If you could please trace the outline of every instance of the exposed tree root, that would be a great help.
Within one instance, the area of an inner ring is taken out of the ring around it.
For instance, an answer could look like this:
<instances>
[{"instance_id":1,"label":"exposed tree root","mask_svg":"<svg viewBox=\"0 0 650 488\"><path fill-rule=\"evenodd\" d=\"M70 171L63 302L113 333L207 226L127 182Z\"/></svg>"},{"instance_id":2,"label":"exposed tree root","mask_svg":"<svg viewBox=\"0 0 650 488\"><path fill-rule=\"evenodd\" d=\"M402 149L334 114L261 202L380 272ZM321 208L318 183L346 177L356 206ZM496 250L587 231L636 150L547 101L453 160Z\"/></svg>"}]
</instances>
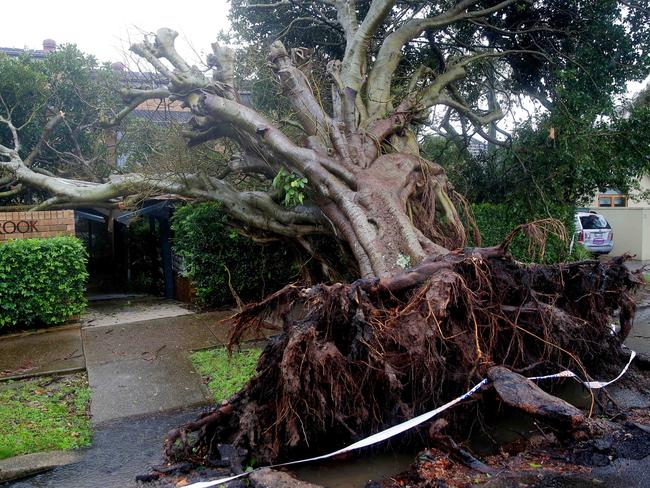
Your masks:
<instances>
[{"instance_id":1,"label":"exposed tree root","mask_svg":"<svg viewBox=\"0 0 650 488\"><path fill-rule=\"evenodd\" d=\"M226 404L194 422L171 432L165 447L169 459L205 460L218 452L218 443L230 443L249 450L262 463L289 460L332 450L432 408L461 394L495 365L504 365L516 371L555 372L559 367L570 368L586 377L592 366L605 360L616 365L622 361L620 347L634 315L634 303L628 294L640 281L624 267L624 257L605 263L590 261L551 266L524 265L507 256L507 244L495 248L471 249L424 261L418 267L390 279L357 281L351 284L318 285L310 288L288 286L259 303L246 306L237 316L231 344L236 344L247 329L261 326L273 314L284 323L282 334L271 339L258 362L257 375ZM612 336L610 323L613 312L619 308L622 335Z\"/></svg>"}]
</instances>

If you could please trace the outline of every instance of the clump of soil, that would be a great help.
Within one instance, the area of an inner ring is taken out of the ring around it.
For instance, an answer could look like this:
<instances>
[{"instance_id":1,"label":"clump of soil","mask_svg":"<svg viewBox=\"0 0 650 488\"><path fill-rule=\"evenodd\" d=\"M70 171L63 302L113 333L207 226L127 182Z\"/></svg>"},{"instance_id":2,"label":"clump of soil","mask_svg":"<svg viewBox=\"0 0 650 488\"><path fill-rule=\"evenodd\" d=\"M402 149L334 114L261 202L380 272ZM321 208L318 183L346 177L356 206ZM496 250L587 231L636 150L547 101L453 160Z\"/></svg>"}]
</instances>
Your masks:
<instances>
[{"instance_id":1,"label":"clump of soil","mask_svg":"<svg viewBox=\"0 0 650 488\"><path fill-rule=\"evenodd\" d=\"M216 455L220 444L228 443L247 450L260 464L291 460L336 449L433 408L457 396L486 376L488 369L499 364L526 375L555 372L560 368L570 368L588 379L594 365L610 364L617 368L628 356L619 348L632 323L635 307L630 294L641 281L627 270L621 258L605 263L590 261L550 266L525 265L512 259L504 248L470 249L423 261L419 266L393 278L309 287L289 286L258 303L249 305L237 316L232 338L233 344L250 328L257 328L277 319L283 323L283 333L270 340L259 360L256 376L226 403L169 434L165 449L169 459L202 462ZM612 335L611 316L618 310L622 334Z\"/></svg>"}]
</instances>

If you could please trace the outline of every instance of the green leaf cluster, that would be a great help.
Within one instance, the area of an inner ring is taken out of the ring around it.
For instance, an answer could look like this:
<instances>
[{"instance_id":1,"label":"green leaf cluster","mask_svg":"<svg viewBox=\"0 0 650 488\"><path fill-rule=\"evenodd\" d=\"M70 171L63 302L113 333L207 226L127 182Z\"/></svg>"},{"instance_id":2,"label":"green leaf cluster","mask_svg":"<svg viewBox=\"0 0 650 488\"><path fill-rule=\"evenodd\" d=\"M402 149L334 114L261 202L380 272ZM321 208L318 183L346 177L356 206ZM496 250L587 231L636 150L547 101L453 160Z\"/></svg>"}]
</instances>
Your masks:
<instances>
[{"instance_id":1,"label":"green leaf cluster","mask_svg":"<svg viewBox=\"0 0 650 488\"><path fill-rule=\"evenodd\" d=\"M233 303L231 286L242 300L258 299L296 279L298 273L291 249L284 243L261 245L237 233L229 224L229 219L219 203L214 202L196 203L177 208L172 218L173 242L174 253L182 259L187 277L191 280L195 288L198 303L203 306L218 306Z\"/></svg>"},{"instance_id":2,"label":"green leaf cluster","mask_svg":"<svg viewBox=\"0 0 650 488\"><path fill-rule=\"evenodd\" d=\"M622 115L610 112L604 117L599 106L572 117L560 110L545 114L537 119L536 124L527 123L517 130L510 146L492 149L478 156L472 156L461 150L454 144L441 138L429 136L424 139L423 156L443 165L454 187L470 201L478 203L506 204L513 207L517 216L529 215L529 219L554 216L554 205L589 206L598 191L614 189L641 199L648 197L640 194L639 179L650 172L650 139L646 136L650 130L650 108L643 106L633 108Z\"/></svg>"},{"instance_id":3,"label":"green leaf cluster","mask_svg":"<svg viewBox=\"0 0 650 488\"><path fill-rule=\"evenodd\" d=\"M18 128L21 145L20 155L24 158L29 154L38 142L48 119L60 112L64 112L64 123L58 125L48 137L48 143L32 166L47 170L63 176L79 176L80 169L98 176L108 175L112 155L105 141L106 134L97 124L102 112L113 112L120 102L117 92L115 74L108 65L100 66L94 57L83 53L75 45L65 45L41 59L34 59L27 53L18 57L9 57L0 52L0 96L3 102L0 106L0 115L11 117L14 125ZM6 124L0 124L0 144L13 148L12 135ZM16 200L38 201L41 197L31 189L31 195L23 195ZM90 162L87 167L80 167L78 160L69 154L85 156Z\"/></svg>"},{"instance_id":4,"label":"green leaf cluster","mask_svg":"<svg viewBox=\"0 0 650 488\"><path fill-rule=\"evenodd\" d=\"M308 182L307 178L301 176L293 172L291 173L286 172L282 167L273 180L272 184L274 188L280 192L284 207L292 207L303 203L305 197L304 190Z\"/></svg>"},{"instance_id":5,"label":"green leaf cluster","mask_svg":"<svg viewBox=\"0 0 650 488\"><path fill-rule=\"evenodd\" d=\"M0 329L13 326L30 327L63 323L70 318L83 312L86 306L85 287L88 276L86 269L87 254L83 245L77 238L68 236L45 239L24 239L8 241L0 245Z\"/></svg>"}]
</instances>

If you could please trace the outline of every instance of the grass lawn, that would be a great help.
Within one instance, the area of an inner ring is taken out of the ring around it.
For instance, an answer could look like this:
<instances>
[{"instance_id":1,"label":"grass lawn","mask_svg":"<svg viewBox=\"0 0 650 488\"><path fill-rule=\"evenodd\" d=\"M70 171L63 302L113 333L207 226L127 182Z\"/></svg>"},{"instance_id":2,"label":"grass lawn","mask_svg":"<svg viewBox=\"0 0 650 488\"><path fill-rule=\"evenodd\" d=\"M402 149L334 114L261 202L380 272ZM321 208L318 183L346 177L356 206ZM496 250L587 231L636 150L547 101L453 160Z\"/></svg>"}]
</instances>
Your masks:
<instances>
[{"instance_id":1,"label":"grass lawn","mask_svg":"<svg viewBox=\"0 0 650 488\"><path fill-rule=\"evenodd\" d=\"M208 350L198 351L191 355L191 360L197 370L207 381L208 388L218 403L227 399L233 394L241 389L254 374L257 363L261 350L255 348L238 351L234 351L230 357L226 348L222 347Z\"/></svg>"},{"instance_id":2,"label":"grass lawn","mask_svg":"<svg viewBox=\"0 0 650 488\"><path fill-rule=\"evenodd\" d=\"M0 382L0 459L36 452L77 448L90 444L92 435L89 414L90 391L85 373L56 377L42 377L27 380Z\"/></svg>"}]
</instances>

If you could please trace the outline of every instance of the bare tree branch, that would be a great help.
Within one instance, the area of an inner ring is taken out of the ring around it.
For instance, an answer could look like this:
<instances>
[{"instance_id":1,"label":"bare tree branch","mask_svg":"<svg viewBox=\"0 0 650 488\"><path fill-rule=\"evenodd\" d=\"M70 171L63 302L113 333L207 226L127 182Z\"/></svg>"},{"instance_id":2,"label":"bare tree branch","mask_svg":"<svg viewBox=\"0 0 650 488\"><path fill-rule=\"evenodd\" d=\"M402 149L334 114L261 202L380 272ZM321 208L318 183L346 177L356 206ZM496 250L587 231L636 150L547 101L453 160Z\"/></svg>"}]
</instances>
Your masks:
<instances>
[{"instance_id":1,"label":"bare tree branch","mask_svg":"<svg viewBox=\"0 0 650 488\"><path fill-rule=\"evenodd\" d=\"M291 5L293 3L289 0L278 0L280 1L264 4L266 3L250 4L246 5L246 8L256 9L265 8L275 9L276 8L287 5Z\"/></svg>"},{"instance_id":2,"label":"bare tree branch","mask_svg":"<svg viewBox=\"0 0 650 488\"><path fill-rule=\"evenodd\" d=\"M170 96L170 91L165 88L159 88L148 90L134 89L126 89L121 92L124 99L128 104L119 112L109 119L104 115L100 117L100 126L107 128L114 127L123 121L123 119L144 102L151 99L162 99Z\"/></svg>"},{"instance_id":3,"label":"bare tree branch","mask_svg":"<svg viewBox=\"0 0 650 488\"><path fill-rule=\"evenodd\" d=\"M24 161L24 164L29 167L34 162L35 158L39 156L42 150L48 139L51 132L64 118L64 114L61 110L59 113L49 119L45 125L42 132L38 142Z\"/></svg>"},{"instance_id":4,"label":"bare tree branch","mask_svg":"<svg viewBox=\"0 0 650 488\"><path fill-rule=\"evenodd\" d=\"M459 21L483 17L499 11L516 2L518 0L505 0L489 8L465 11L471 6L477 3L477 0L466 0L459 3L447 11L434 17L410 20L386 37L380 48L372 68L368 76L368 104L369 121L383 117L388 112L390 105L392 79L401 57L401 50L403 46L429 29L439 29Z\"/></svg>"},{"instance_id":5,"label":"bare tree branch","mask_svg":"<svg viewBox=\"0 0 650 488\"><path fill-rule=\"evenodd\" d=\"M9 198L15 196L19 194L25 190L25 187L21 184L17 184L12 188L8 190L0 192L0 198Z\"/></svg>"},{"instance_id":6,"label":"bare tree branch","mask_svg":"<svg viewBox=\"0 0 650 488\"><path fill-rule=\"evenodd\" d=\"M620 3L632 9L640 10L641 11L647 14L650 14L650 9L649 9L638 4L638 3L625 0L619 0L619 4Z\"/></svg>"},{"instance_id":7,"label":"bare tree branch","mask_svg":"<svg viewBox=\"0 0 650 488\"><path fill-rule=\"evenodd\" d=\"M285 94L295 110L302 126L308 135L318 136L322 144L326 146L329 141L328 130L330 123L329 118L325 113L321 106L314 96L303 72L294 66L283 44L279 41L275 41L270 47L269 60L272 64L275 72L281 80L281 84L285 91Z\"/></svg>"},{"instance_id":8,"label":"bare tree branch","mask_svg":"<svg viewBox=\"0 0 650 488\"><path fill-rule=\"evenodd\" d=\"M10 114L8 114L7 117L0 116L0 121L6 125L10 131L12 135L13 148L8 148L0 144L0 151L5 155L10 156L12 152L18 153L20 151L21 147L17 129L14 125L10 118Z\"/></svg>"},{"instance_id":9,"label":"bare tree branch","mask_svg":"<svg viewBox=\"0 0 650 488\"><path fill-rule=\"evenodd\" d=\"M332 0L331 4L335 5L337 12L337 19L345 34L346 40L346 50L347 50L355 35L358 28L358 22L356 10L356 0Z\"/></svg>"}]
</instances>

